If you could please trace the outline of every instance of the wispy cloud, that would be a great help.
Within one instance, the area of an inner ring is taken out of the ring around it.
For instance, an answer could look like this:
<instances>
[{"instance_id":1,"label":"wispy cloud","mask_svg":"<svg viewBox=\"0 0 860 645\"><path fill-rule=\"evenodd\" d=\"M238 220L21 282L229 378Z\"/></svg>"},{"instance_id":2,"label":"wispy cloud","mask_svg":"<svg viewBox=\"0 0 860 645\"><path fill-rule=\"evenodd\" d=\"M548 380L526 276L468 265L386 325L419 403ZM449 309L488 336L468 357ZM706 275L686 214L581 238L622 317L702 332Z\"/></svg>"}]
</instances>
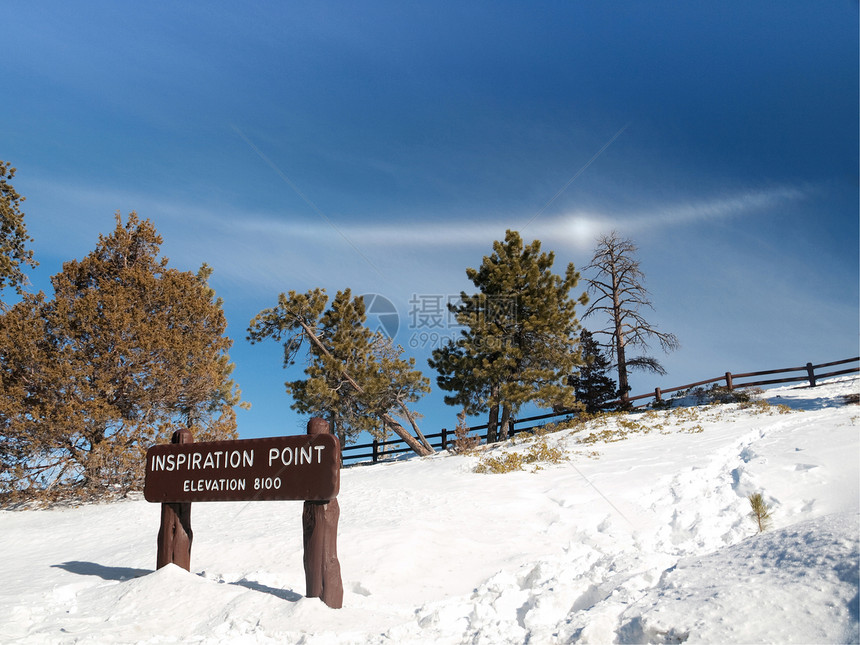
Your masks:
<instances>
[{"instance_id":1,"label":"wispy cloud","mask_svg":"<svg viewBox=\"0 0 860 645\"><path fill-rule=\"evenodd\" d=\"M639 230L656 227L700 222L753 214L791 202L801 200L807 197L807 191L793 187L780 187L772 189L753 190L727 196L665 205L623 219L624 226L633 230Z\"/></svg>"},{"instance_id":2,"label":"wispy cloud","mask_svg":"<svg viewBox=\"0 0 860 645\"><path fill-rule=\"evenodd\" d=\"M403 278L409 267L425 266L468 249L471 258L487 252L493 240L502 238L506 229L520 230L529 239L541 239L547 248L589 251L598 236L614 229L631 236L650 230L737 217L753 216L806 198L811 189L788 187L742 191L722 196L653 204L639 211L614 211L612 204L590 210L580 210L534 219L523 231L522 226L529 218L510 213L506 218L476 216L472 219L432 219L415 216L405 217L402 221L352 222L336 221L337 232L332 230L332 223L310 213L284 213L264 210L248 211L219 204L188 203L144 195L88 190L72 186L53 185L40 191L73 212L89 218L87 225L75 217L74 236L84 238L74 244L88 250L95 241L95 231L107 232L113 224L108 217L117 206L135 207L143 217L151 217L165 238L165 249L172 260L190 268L204 261L216 267L216 275L245 284L280 285L285 277L313 280L321 273L348 273L354 281L369 270L388 279ZM57 247L57 253L68 253L71 233L65 221L43 221L41 225L55 229L42 231L38 238ZM373 257L373 267L365 260Z\"/></svg>"},{"instance_id":3,"label":"wispy cloud","mask_svg":"<svg viewBox=\"0 0 860 645\"><path fill-rule=\"evenodd\" d=\"M493 240L502 239L507 228L518 230L518 218L476 218L470 221L454 220L405 219L401 222L337 222L341 235L333 233L330 226L319 218L257 212L251 213L220 211L215 215L203 208L187 209L161 204L159 210L165 213L181 213L187 225L199 218L205 225L183 253L194 254L193 262L206 261L214 265L221 276L263 288L283 287L285 278L307 282L349 279L350 284L368 283L383 286L392 282L425 280L427 271L438 273L450 262L461 268L488 252ZM527 239L541 239L547 249L590 252L599 236L613 230L634 237L643 232L730 218L753 216L804 198L807 193L795 187L737 193L717 198L681 201L654 205L644 210L614 214L609 210L576 211L535 220L523 233ZM378 268L370 272L364 257L371 257Z\"/></svg>"},{"instance_id":4,"label":"wispy cloud","mask_svg":"<svg viewBox=\"0 0 860 645\"><path fill-rule=\"evenodd\" d=\"M787 187L773 189L749 191L720 197L654 205L643 211L612 213L608 210L577 211L533 221L524 233L529 237L568 244L581 248L591 248L596 237L615 229L630 235L646 230L757 214L805 198L808 191ZM485 246L505 232L505 228L519 230L515 217L505 221L479 217L471 221L446 220L348 224L339 224L339 228L360 248L397 247L454 247ZM305 239L309 241L330 235L327 226L313 223L289 223L251 218L243 220L233 220L235 226L247 231Z\"/></svg>"}]
</instances>

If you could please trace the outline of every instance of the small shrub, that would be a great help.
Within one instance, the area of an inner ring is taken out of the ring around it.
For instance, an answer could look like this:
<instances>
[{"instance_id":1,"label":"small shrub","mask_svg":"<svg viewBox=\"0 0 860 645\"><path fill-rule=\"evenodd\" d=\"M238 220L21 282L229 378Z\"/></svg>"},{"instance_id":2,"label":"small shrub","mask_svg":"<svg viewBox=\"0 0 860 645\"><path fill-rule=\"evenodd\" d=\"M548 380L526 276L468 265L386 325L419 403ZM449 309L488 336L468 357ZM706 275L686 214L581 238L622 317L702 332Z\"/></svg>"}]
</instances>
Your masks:
<instances>
[{"instance_id":1,"label":"small shrub","mask_svg":"<svg viewBox=\"0 0 860 645\"><path fill-rule=\"evenodd\" d=\"M710 388L697 387L687 391L685 395L694 396L699 404L717 404L740 403L748 403L752 401L754 396L761 395L764 391L759 388L752 388L730 389L726 386L713 384Z\"/></svg>"},{"instance_id":2,"label":"small shrub","mask_svg":"<svg viewBox=\"0 0 860 645\"><path fill-rule=\"evenodd\" d=\"M771 526L772 520L770 510L761 493L754 493L749 495L748 499L750 504L751 510L749 515L757 524L759 534Z\"/></svg>"},{"instance_id":3,"label":"small shrub","mask_svg":"<svg viewBox=\"0 0 860 645\"><path fill-rule=\"evenodd\" d=\"M741 409L750 411L756 414L772 414L776 413L781 414L789 414L793 412L792 408L784 404L772 404L765 399L759 399L744 403L739 404L739 408Z\"/></svg>"},{"instance_id":4,"label":"small shrub","mask_svg":"<svg viewBox=\"0 0 860 645\"><path fill-rule=\"evenodd\" d=\"M513 435L510 440L511 445L522 445L527 443L533 440L534 436L530 432L524 431L520 431Z\"/></svg>"},{"instance_id":5,"label":"small shrub","mask_svg":"<svg viewBox=\"0 0 860 645\"><path fill-rule=\"evenodd\" d=\"M550 422L534 429L534 435L538 437L558 432L571 426L570 422L565 423L563 422Z\"/></svg>"},{"instance_id":6,"label":"small shrub","mask_svg":"<svg viewBox=\"0 0 860 645\"><path fill-rule=\"evenodd\" d=\"M475 468L475 473L488 474L501 474L509 472L523 470L523 462L522 457L519 453L509 452L498 457L488 456L483 457Z\"/></svg>"},{"instance_id":7,"label":"small shrub","mask_svg":"<svg viewBox=\"0 0 860 645\"><path fill-rule=\"evenodd\" d=\"M531 466L533 472L542 469L541 465L546 463L557 464L566 461L567 457L563 450L558 446L550 447L544 438L535 441L526 452L507 452L497 457L489 455L482 457L475 469L475 473L490 474L497 474L525 470L527 466Z\"/></svg>"},{"instance_id":8,"label":"small shrub","mask_svg":"<svg viewBox=\"0 0 860 645\"><path fill-rule=\"evenodd\" d=\"M650 406L652 410L667 410L671 408L673 404L673 399L662 399L658 401L656 400L651 403Z\"/></svg>"},{"instance_id":9,"label":"small shrub","mask_svg":"<svg viewBox=\"0 0 860 645\"><path fill-rule=\"evenodd\" d=\"M656 429L662 429L661 414L655 411L650 411L638 416L628 413L618 412L604 413L594 418L592 426L596 429L580 440L580 443L591 444L599 442L610 443L623 440L634 434L646 434ZM601 426L605 429L598 430ZM612 421L616 422L610 425Z\"/></svg>"},{"instance_id":10,"label":"small shrub","mask_svg":"<svg viewBox=\"0 0 860 645\"><path fill-rule=\"evenodd\" d=\"M534 444L525 456L526 463L548 463L557 464L567 460L563 450L559 446L551 447L545 441L539 441Z\"/></svg>"},{"instance_id":11,"label":"small shrub","mask_svg":"<svg viewBox=\"0 0 860 645\"><path fill-rule=\"evenodd\" d=\"M455 438L449 445L449 450L455 454L471 454L479 444L480 440L477 436L469 434L469 429L466 423L465 411L458 414L458 422L454 430Z\"/></svg>"}]
</instances>

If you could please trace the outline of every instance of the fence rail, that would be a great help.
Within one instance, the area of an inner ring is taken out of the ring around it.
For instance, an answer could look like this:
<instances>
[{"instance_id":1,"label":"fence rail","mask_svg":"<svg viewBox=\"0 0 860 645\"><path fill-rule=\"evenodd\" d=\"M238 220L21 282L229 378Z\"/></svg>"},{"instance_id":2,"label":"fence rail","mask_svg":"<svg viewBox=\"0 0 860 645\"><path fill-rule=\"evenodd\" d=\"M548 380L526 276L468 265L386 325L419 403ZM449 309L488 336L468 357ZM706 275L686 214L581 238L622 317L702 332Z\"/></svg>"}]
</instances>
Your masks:
<instances>
[{"instance_id":1,"label":"fence rail","mask_svg":"<svg viewBox=\"0 0 860 645\"><path fill-rule=\"evenodd\" d=\"M814 365L808 362L805 366L736 374L727 372L722 376L666 389L657 388L652 392L627 398L628 402L654 400L638 404L637 408L646 407L654 402L662 402L664 395L682 391L701 386L722 383L730 390L751 387L799 382L806 382L814 388L821 379L860 372L860 356L848 359ZM342 449L343 464L349 466L364 463L373 463L412 451L400 438L386 441L373 440L369 443L347 446ZM511 419L509 431L511 437L517 432L527 432L543 425L549 419L569 419L579 411L566 410L518 419ZM454 438L454 432L443 428L441 432L424 435L434 449L445 450ZM476 431L487 430L488 424L468 427L469 434L486 443L488 433L471 435ZM803 375L763 380L744 380L779 374L788 374L801 371ZM855 363L853 367L824 372L818 370L844 365ZM621 402L617 400L606 403L607 408Z\"/></svg>"}]
</instances>

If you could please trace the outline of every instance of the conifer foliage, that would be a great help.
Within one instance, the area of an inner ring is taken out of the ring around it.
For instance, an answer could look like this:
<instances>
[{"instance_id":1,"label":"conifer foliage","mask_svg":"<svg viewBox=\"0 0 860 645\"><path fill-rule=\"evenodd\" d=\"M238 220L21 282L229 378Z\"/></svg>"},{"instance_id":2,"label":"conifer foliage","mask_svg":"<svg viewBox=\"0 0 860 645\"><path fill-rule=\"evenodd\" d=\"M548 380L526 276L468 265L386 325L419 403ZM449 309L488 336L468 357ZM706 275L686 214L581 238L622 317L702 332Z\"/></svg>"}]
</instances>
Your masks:
<instances>
[{"instance_id":1,"label":"conifer foliage","mask_svg":"<svg viewBox=\"0 0 860 645\"><path fill-rule=\"evenodd\" d=\"M414 359L401 359L402 350L381 333L371 331L365 326L366 318L362 297L353 298L349 289L338 292L327 310L328 297L323 289L315 289L303 294L292 291L280 294L278 306L261 311L250 323L248 339L254 344L268 338L284 343L284 368L293 365L307 339L308 343L308 362L305 369L306 378L285 383L287 391L294 399L293 408L301 413L326 416L344 445L363 431L382 439L388 431L394 432L421 456L434 451L421 432L408 406L429 390L429 382L414 366ZM415 433L414 438L391 414L397 414L408 420Z\"/></svg>"},{"instance_id":2,"label":"conifer foliage","mask_svg":"<svg viewBox=\"0 0 860 645\"><path fill-rule=\"evenodd\" d=\"M759 532L760 533L770 528L772 521L772 517L769 505L765 501L761 492L749 494L748 499L751 509L749 517L755 521Z\"/></svg>"},{"instance_id":3,"label":"conifer foliage","mask_svg":"<svg viewBox=\"0 0 860 645\"><path fill-rule=\"evenodd\" d=\"M26 295L0 318L0 488L6 500L18 497L87 497L126 491L142 484L145 451L150 445L168 441L175 428L189 427L198 441L235 438L236 421L233 406L240 403L240 393L230 378L232 367L227 352L233 342L225 336L226 322L220 303L207 283L211 270L204 265L197 274L169 268L167 258L158 257L162 240L152 223L131 213L124 225L118 213L114 233L100 237L96 249L82 260L68 261L52 280L54 296Z\"/></svg>"},{"instance_id":4,"label":"conifer foliage","mask_svg":"<svg viewBox=\"0 0 860 645\"><path fill-rule=\"evenodd\" d=\"M28 282L23 267L38 265L33 258L33 251L27 247L32 240L27 233L23 214L19 205L26 199L18 194L10 182L14 178L16 170L7 162L0 160L0 290L11 286L18 294L22 294L22 287ZM0 301L0 309L5 308L4 302Z\"/></svg>"},{"instance_id":5,"label":"conifer foliage","mask_svg":"<svg viewBox=\"0 0 860 645\"><path fill-rule=\"evenodd\" d=\"M488 442L507 438L511 418L522 405L530 401L542 407L574 408L575 402L574 390L567 382L567 377L580 362L577 333L579 326L575 311L576 303L584 304L588 301L584 292L576 301L569 296L580 277L572 264L567 265L564 279L551 271L555 254L542 252L539 239L525 246L518 232L508 230L504 241L494 241L492 255L485 256L479 269L467 268L467 275L479 291L471 295L461 292L461 303L449 306L462 330L460 336L433 351L430 364L439 374L437 381L440 388L451 393L445 397L446 403L463 408L470 415L488 412Z\"/></svg>"},{"instance_id":6,"label":"conifer foliage","mask_svg":"<svg viewBox=\"0 0 860 645\"><path fill-rule=\"evenodd\" d=\"M603 354L599 345L588 330L582 329L580 336L580 344L583 363L579 368L569 379L569 384L574 388L576 399L585 406L585 412L594 413L605 409L607 403L616 398L617 390L615 382L605 374L610 368L610 362Z\"/></svg>"}]
</instances>

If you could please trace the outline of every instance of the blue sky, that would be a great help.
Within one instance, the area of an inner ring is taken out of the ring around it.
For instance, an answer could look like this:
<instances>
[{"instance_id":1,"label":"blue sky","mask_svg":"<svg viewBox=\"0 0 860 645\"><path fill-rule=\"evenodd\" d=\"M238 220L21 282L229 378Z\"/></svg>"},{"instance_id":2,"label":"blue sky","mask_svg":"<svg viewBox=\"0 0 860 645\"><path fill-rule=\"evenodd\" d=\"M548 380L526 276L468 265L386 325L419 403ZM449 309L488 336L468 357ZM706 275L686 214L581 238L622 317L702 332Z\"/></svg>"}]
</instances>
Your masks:
<instances>
[{"instance_id":1,"label":"blue sky","mask_svg":"<svg viewBox=\"0 0 860 645\"><path fill-rule=\"evenodd\" d=\"M285 291L316 288L380 294L393 301L401 317L397 339L431 379L426 359L438 338L456 334L456 328L419 328L410 314L471 286L465 275L511 227L556 253L557 271L588 265L597 235L615 229L636 241L660 329L676 333L682 348L662 359L667 377L634 376L634 394L719 375L849 358L858 347L858 2L835 0L824 2L550 2L12 3L4 13L0 155L18 168L16 179L40 267L30 274L35 288L45 288L64 260L83 257L113 225L116 210L152 219L165 240L162 250L176 268L195 270L204 261L215 269L211 282L226 305L236 380L253 408L238 415L241 437L300 433L306 420L293 413L282 383L298 376L281 368L281 351L274 343L251 346L245 339L248 321ZM418 404L426 433L455 425L455 413L435 390Z\"/></svg>"}]
</instances>

